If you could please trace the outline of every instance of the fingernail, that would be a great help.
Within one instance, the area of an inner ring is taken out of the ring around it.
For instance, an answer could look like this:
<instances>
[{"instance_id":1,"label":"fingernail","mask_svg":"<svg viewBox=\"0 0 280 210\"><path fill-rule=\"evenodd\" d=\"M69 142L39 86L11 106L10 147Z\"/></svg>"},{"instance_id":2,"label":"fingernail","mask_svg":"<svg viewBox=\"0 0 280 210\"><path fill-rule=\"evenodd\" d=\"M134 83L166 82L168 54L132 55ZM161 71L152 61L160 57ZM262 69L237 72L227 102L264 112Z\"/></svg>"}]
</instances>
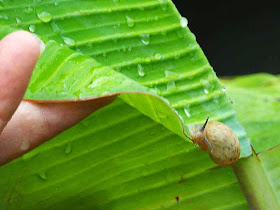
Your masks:
<instances>
[{"instance_id":1,"label":"fingernail","mask_svg":"<svg viewBox=\"0 0 280 210\"><path fill-rule=\"evenodd\" d=\"M38 40L39 44L40 52L41 55L45 49L45 45L43 41L37 36L36 36Z\"/></svg>"}]
</instances>

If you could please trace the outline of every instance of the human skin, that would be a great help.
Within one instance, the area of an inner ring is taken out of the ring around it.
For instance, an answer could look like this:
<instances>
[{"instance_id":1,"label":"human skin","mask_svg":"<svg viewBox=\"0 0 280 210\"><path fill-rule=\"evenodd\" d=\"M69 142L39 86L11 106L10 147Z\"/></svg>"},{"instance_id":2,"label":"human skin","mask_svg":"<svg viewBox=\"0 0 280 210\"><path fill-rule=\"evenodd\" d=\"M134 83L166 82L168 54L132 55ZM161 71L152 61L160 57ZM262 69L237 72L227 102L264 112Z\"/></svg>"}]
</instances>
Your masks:
<instances>
[{"instance_id":1,"label":"human skin","mask_svg":"<svg viewBox=\"0 0 280 210\"><path fill-rule=\"evenodd\" d=\"M28 32L22 31L18 31L10 34L3 38L0 42L0 166L20 156L77 123L93 112L113 101L114 97L102 98L90 101L55 103L39 103L23 101L23 97L26 90L33 70L43 48L43 43L34 35Z\"/></svg>"}]
</instances>

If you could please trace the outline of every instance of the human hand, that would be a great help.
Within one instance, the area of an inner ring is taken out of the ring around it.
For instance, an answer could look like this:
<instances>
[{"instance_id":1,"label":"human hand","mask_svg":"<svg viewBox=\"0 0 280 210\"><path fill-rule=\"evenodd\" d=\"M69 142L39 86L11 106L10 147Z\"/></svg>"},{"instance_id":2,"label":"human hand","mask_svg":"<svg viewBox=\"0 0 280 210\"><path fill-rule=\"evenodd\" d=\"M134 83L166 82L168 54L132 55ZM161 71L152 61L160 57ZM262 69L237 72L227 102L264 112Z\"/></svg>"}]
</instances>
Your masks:
<instances>
[{"instance_id":1,"label":"human hand","mask_svg":"<svg viewBox=\"0 0 280 210\"><path fill-rule=\"evenodd\" d=\"M39 145L45 141L50 139L78 122L93 112L113 101L113 98L101 98L96 100L79 102L55 103L46 103L42 104L23 101L22 100L30 79L32 72L40 54L44 47L43 43L35 36L25 31L18 31L8 35L0 41L0 166L23 154Z\"/></svg>"}]
</instances>

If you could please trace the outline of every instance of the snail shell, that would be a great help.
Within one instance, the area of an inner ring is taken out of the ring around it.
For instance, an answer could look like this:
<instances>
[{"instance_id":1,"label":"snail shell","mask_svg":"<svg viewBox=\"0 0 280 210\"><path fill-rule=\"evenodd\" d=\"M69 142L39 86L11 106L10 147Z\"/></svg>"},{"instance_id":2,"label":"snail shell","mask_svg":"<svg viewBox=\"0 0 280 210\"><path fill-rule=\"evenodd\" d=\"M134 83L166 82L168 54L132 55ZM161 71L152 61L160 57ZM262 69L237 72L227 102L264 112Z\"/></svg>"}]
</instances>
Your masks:
<instances>
[{"instance_id":1,"label":"snail shell","mask_svg":"<svg viewBox=\"0 0 280 210\"><path fill-rule=\"evenodd\" d=\"M208 151L211 158L214 162L221 166L229 166L235 164L239 158L240 154L240 148L239 141L235 134L230 127L220 122L216 121L211 121L207 123L207 120L204 128L200 125L190 127L191 136L194 143L199 145L203 151ZM209 143L204 139L206 137Z\"/></svg>"}]
</instances>

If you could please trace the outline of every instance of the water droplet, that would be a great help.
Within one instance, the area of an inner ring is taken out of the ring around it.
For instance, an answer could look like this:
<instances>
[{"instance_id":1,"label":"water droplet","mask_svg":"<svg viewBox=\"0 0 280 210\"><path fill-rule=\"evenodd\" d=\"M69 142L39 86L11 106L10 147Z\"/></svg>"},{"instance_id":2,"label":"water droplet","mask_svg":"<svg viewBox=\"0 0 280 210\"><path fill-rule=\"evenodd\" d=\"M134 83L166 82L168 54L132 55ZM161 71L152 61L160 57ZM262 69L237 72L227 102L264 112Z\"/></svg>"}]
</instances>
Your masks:
<instances>
[{"instance_id":1,"label":"water droplet","mask_svg":"<svg viewBox=\"0 0 280 210\"><path fill-rule=\"evenodd\" d=\"M206 89L212 89L212 86L209 81L201 79L200 81Z\"/></svg>"},{"instance_id":2,"label":"water droplet","mask_svg":"<svg viewBox=\"0 0 280 210\"><path fill-rule=\"evenodd\" d=\"M159 16L156 15L154 18L155 21L158 21L159 20Z\"/></svg>"},{"instance_id":3,"label":"water droplet","mask_svg":"<svg viewBox=\"0 0 280 210\"><path fill-rule=\"evenodd\" d=\"M174 78L174 79L179 77L179 76L176 72L172 72L167 70L165 72L165 77L167 78L171 78L169 79L173 78Z\"/></svg>"},{"instance_id":4,"label":"water droplet","mask_svg":"<svg viewBox=\"0 0 280 210\"><path fill-rule=\"evenodd\" d=\"M93 45L93 43L89 41L86 45L87 47L91 48Z\"/></svg>"},{"instance_id":5,"label":"water droplet","mask_svg":"<svg viewBox=\"0 0 280 210\"><path fill-rule=\"evenodd\" d=\"M134 27L135 23L134 19L130 18L132 17L126 16L126 19L128 27L132 27L130 28Z\"/></svg>"},{"instance_id":6,"label":"water droplet","mask_svg":"<svg viewBox=\"0 0 280 210\"><path fill-rule=\"evenodd\" d=\"M183 17L181 17L180 23L183 28L186 28L188 26L188 22L187 18Z\"/></svg>"},{"instance_id":7,"label":"water droplet","mask_svg":"<svg viewBox=\"0 0 280 210\"><path fill-rule=\"evenodd\" d=\"M16 22L17 24L21 24L22 22L23 21L19 18L16 18Z\"/></svg>"},{"instance_id":8,"label":"water droplet","mask_svg":"<svg viewBox=\"0 0 280 210\"><path fill-rule=\"evenodd\" d=\"M194 40L196 40L196 37L194 33L191 33L192 37L193 35Z\"/></svg>"},{"instance_id":9,"label":"water droplet","mask_svg":"<svg viewBox=\"0 0 280 210\"><path fill-rule=\"evenodd\" d=\"M140 64L138 64L137 67L138 71L138 75L142 77L146 76L145 75L145 72L143 66Z\"/></svg>"},{"instance_id":10,"label":"water droplet","mask_svg":"<svg viewBox=\"0 0 280 210\"><path fill-rule=\"evenodd\" d=\"M23 139L21 143L20 148L22 151L25 151L29 149L30 145L28 140L27 139Z\"/></svg>"},{"instance_id":11,"label":"water droplet","mask_svg":"<svg viewBox=\"0 0 280 210\"><path fill-rule=\"evenodd\" d=\"M29 7L26 8L22 11L26 14L32 14L34 12L33 8Z\"/></svg>"},{"instance_id":12,"label":"water droplet","mask_svg":"<svg viewBox=\"0 0 280 210\"><path fill-rule=\"evenodd\" d=\"M102 53L103 57L106 57L108 55L106 54L108 53L104 52Z\"/></svg>"},{"instance_id":13,"label":"water droplet","mask_svg":"<svg viewBox=\"0 0 280 210\"><path fill-rule=\"evenodd\" d=\"M50 24L51 27L54 33L56 33L60 32L60 28L58 26L55 21L51 21Z\"/></svg>"},{"instance_id":14,"label":"water droplet","mask_svg":"<svg viewBox=\"0 0 280 210\"><path fill-rule=\"evenodd\" d=\"M219 98L220 96L219 95L215 95L214 98L214 102L217 103L219 102Z\"/></svg>"},{"instance_id":15,"label":"water droplet","mask_svg":"<svg viewBox=\"0 0 280 210\"><path fill-rule=\"evenodd\" d=\"M161 6L160 4L161 9L165 11L167 8L167 2L164 0L160 0Z\"/></svg>"},{"instance_id":16,"label":"water droplet","mask_svg":"<svg viewBox=\"0 0 280 210\"><path fill-rule=\"evenodd\" d=\"M72 148L71 144L67 144L64 150L65 154L68 154L72 152Z\"/></svg>"},{"instance_id":17,"label":"water droplet","mask_svg":"<svg viewBox=\"0 0 280 210\"><path fill-rule=\"evenodd\" d=\"M4 20L8 20L8 16L5 14L0 14L0 21L1 19Z\"/></svg>"},{"instance_id":18,"label":"water droplet","mask_svg":"<svg viewBox=\"0 0 280 210\"><path fill-rule=\"evenodd\" d=\"M29 27L29 31L33 33L36 31L36 26L34 25L30 25Z\"/></svg>"},{"instance_id":19,"label":"water droplet","mask_svg":"<svg viewBox=\"0 0 280 210\"><path fill-rule=\"evenodd\" d=\"M51 13L44 11L40 12L37 12L37 16L42 22L47 23L51 21L53 17Z\"/></svg>"},{"instance_id":20,"label":"water droplet","mask_svg":"<svg viewBox=\"0 0 280 210\"><path fill-rule=\"evenodd\" d=\"M58 6L59 4L58 0L57 2L56 0L54 3L55 6Z\"/></svg>"},{"instance_id":21,"label":"water droplet","mask_svg":"<svg viewBox=\"0 0 280 210\"><path fill-rule=\"evenodd\" d=\"M142 34L140 35L142 43L145 45L149 45L150 41L150 34Z\"/></svg>"},{"instance_id":22,"label":"water droplet","mask_svg":"<svg viewBox=\"0 0 280 210\"><path fill-rule=\"evenodd\" d=\"M65 43L66 44L71 47L76 45L76 41L73 39L69 37L67 37L61 36Z\"/></svg>"},{"instance_id":23,"label":"water droplet","mask_svg":"<svg viewBox=\"0 0 280 210\"><path fill-rule=\"evenodd\" d=\"M222 86L222 91L225 92L226 92L226 90L225 86Z\"/></svg>"},{"instance_id":24,"label":"water droplet","mask_svg":"<svg viewBox=\"0 0 280 210\"><path fill-rule=\"evenodd\" d=\"M184 109L184 111L187 117L191 117L191 115L189 111L189 105L187 105Z\"/></svg>"},{"instance_id":25,"label":"water droplet","mask_svg":"<svg viewBox=\"0 0 280 210\"><path fill-rule=\"evenodd\" d=\"M206 89L204 89L204 93L207 94L210 92Z\"/></svg>"},{"instance_id":26,"label":"water droplet","mask_svg":"<svg viewBox=\"0 0 280 210\"><path fill-rule=\"evenodd\" d=\"M167 83L167 90L171 90L176 88L176 84L175 81L171 81Z\"/></svg>"},{"instance_id":27,"label":"water droplet","mask_svg":"<svg viewBox=\"0 0 280 210\"><path fill-rule=\"evenodd\" d=\"M160 60L162 58L161 54L157 53L156 55L155 53L155 58L156 60Z\"/></svg>"},{"instance_id":28,"label":"water droplet","mask_svg":"<svg viewBox=\"0 0 280 210\"><path fill-rule=\"evenodd\" d=\"M127 51L127 47L124 45L122 45L122 49L124 53L125 52Z\"/></svg>"},{"instance_id":29,"label":"water droplet","mask_svg":"<svg viewBox=\"0 0 280 210\"><path fill-rule=\"evenodd\" d=\"M48 179L47 174L44 170L43 172L42 172L38 174L39 176L42 180L47 180Z\"/></svg>"}]
</instances>

